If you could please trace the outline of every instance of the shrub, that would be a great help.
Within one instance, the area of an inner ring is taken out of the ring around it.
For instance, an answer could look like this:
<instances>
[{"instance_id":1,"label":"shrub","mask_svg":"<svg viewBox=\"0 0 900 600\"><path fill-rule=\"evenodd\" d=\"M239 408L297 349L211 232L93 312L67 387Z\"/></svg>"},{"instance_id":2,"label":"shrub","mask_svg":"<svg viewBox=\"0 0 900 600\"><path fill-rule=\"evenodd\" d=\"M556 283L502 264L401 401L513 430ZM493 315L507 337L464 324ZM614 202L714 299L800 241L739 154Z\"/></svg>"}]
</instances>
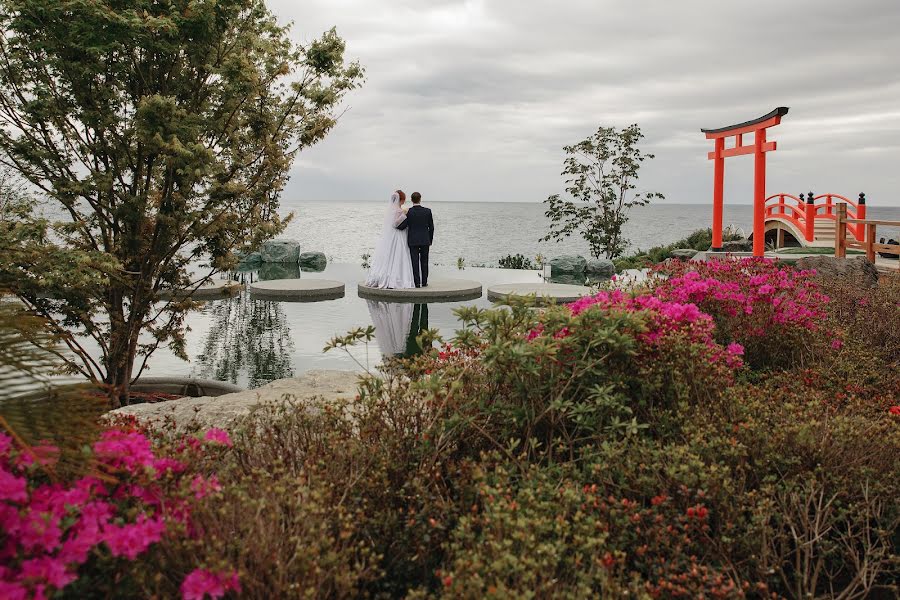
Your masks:
<instances>
[{"instance_id":1,"label":"shrub","mask_svg":"<svg viewBox=\"0 0 900 600\"><path fill-rule=\"evenodd\" d=\"M708 228L694 231L685 238L667 245L652 247L645 252L638 249L635 254L614 260L617 272L621 272L626 269L645 268L664 262L672 257L672 251L679 249L692 249L700 251L708 251L712 245L712 230ZM729 241L743 239L742 235L732 227L727 227L723 232L723 241Z\"/></svg>"},{"instance_id":2,"label":"shrub","mask_svg":"<svg viewBox=\"0 0 900 600\"><path fill-rule=\"evenodd\" d=\"M532 270L536 268L530 259L521 254L517 254L515 255L508 255L499 259L499 267L505 269Z\"/></svg>"},{"instance_id":3,"label":"shrub","mask_svg":"<svg viewBox=\"0 0 900 600\"><path fill-rule=\"evenodd\" d=\"M89 473L71 481L58 481L54 471L57 449L53 446L15 447L11 438L0 433L0 552L4 561L0 573L0 591L4 598L42 597L63 590L77 598L99 593L138 594L138 580L128 576L128 563L151 551L164 540L196 535L191 512L220 487L215 474L206 475L188 466L208 459L207 454L229 438L222 432L211 431L204 442L194 438L182 439L177 458L158 455L143 432L129 428L114 428L105 430L92 447L93 462ZM222 589L240 589L235 575L229 574ZM170 576L183 578L195 563L188 562Z\"/></svg>"},{"instance_id":4,"label":"shrub","mask_svg":"<svg viewBox=\"0 0 900 600\"><path fill-rule=\"evenodd\" d=\"M478 497L469 514L462 516L447 545L445 563L437 574L447 596L467 598L546 597L573 598L598 597L739 598L750 585L735 581L733 575L708 561L711 512L704 504L703 492L685 490L676 498L661 492L645 499L609 486L602 469L596 469L594 477L565 468L560 472L532 467L517 476L515 469L499 467L482 473L476 481Z\"/></svg>"},{"instance_id":5,"label":"shrub","mask_svg":"<svg viewBox=\"0 0 900 600\"><path fill-rule=\"evenodd\" d=\"M738 342L744 347L746 361L756 368L773 367L787 368L811 357L811 348L820 336L830 334L820 327L825 318L828 298L812 279L813 272L796 270L767 259L748 259L743 261L719 260L696 263L668 263L656 271L666 275L655 282L652 294L663 300L695 304L715 320L715 337L721 343Z\"/></svg>"}]
</instances>

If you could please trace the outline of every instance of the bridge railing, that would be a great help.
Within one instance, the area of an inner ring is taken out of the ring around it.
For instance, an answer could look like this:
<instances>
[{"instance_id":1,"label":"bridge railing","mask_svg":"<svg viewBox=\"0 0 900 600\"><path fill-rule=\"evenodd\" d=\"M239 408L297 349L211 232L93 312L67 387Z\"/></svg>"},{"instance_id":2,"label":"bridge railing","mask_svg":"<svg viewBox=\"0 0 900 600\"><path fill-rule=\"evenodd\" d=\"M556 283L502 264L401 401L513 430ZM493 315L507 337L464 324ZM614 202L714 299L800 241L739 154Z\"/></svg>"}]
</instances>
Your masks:
<instances>
[{"instance_id":1,"label":"bridge railing","mask_svg":"<svg viewBox=\"0 0 900 600\"><path fill-rule=\"evenodd\" d=\"M855 221L866 218L866 210L865 193L860 193L858 202L837 194L821 194L816 196L810 191L804 200L803 192L798 196L783 193L772 195L766 199L765 218L776 218L792 223L809 243L815 239L815 221L836 221L837 205L844 204L847 211L847 216L851 221L848 228L851 234L856 240L861 241L865 239L864 227Z\"/></svg>"},{"instance_id":2,"label":"bridge railing","mask_svg":"<svg viewBox=\"0 0 900 600\"><path fill-rule=\"evenodd\" d=\"M876 252L900 254L900 244L888 244L876 243L876 229L879 225L890 227L900 227L900 221L872 220L851 218L847 205L839 202L836 207L835 224L835 257L846 257L846 252L848 248L864 250L869 261L876 262ZM863 238L855 240L848 239L848 231L853 225L863 229ZM900 260L898 260L898 269L900 269Z\"/></svg>"},{"instance_id":3,"label":"bridge railing","mask_svg":"<svg viewBox=\"0 0 900 600\"><path fill-rule=\"evenodd\" d=\"M778 218L792 223L800 231L805 233L806 229L805 221L806 217L806 205L803 199L802 192L799 198L790 194L781 193L770 196L766 200L765 215L766 219L773 218Z\"/></svg>"}]
</instances>

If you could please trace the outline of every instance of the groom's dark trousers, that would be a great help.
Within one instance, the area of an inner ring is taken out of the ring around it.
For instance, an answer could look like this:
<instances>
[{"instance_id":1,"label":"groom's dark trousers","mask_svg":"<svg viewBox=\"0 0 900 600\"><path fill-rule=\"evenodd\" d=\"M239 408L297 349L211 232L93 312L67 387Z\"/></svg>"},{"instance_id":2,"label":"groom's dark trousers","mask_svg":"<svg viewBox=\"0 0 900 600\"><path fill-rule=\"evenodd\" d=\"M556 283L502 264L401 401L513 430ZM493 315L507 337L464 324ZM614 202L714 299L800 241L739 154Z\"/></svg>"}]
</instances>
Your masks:
<instances>
[{"instance_id":1,"label":"groom's dark trousers","mask_svg":"<svg viewBox=\"0 0 900 600\"><path fill-rule=\"evenodd\" d=\"M416 287L427 286L428 280L428 258L430 246L433 242L434 232L434 225L431 210L415 203L408 211L406 219L397 228L402 229L408 229L408 243L412 263L413 277Z\"/></svg>"},{"instance_id":2,"label":"groom's dark trousers","mask_svg":"<svg viewBox=\"0 0 900 600\"><path fill-rule=\"evenodd\" d=\"M428 277L428 261L430 246L410 246L410 254L412 262L413 276L416 287L427 285Z\"/></svg>"}]
</instances>

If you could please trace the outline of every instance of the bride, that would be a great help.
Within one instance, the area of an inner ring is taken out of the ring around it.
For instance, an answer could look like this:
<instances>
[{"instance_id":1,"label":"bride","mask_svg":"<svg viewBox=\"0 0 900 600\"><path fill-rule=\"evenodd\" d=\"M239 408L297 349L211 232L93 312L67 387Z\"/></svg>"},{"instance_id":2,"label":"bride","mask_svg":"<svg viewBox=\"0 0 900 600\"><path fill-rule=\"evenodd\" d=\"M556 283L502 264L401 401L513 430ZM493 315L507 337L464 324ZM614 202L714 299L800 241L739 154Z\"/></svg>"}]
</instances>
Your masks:
<instances>
[{"instance_id":1,"label":"bride","mask_svg":"<svg viewBox=\"0 0 900 600\"><path fill-rule=\"evenodd\" d=\"M368 287L395 289L415 287L409 248L407 242L407 231L395 228L406 218L406 210L402 208L406 198L403 191L397 190L391 195L391 201L384 218L382 234L376 246L372 266L365 284Z\"/></svg>"}]
</instances>

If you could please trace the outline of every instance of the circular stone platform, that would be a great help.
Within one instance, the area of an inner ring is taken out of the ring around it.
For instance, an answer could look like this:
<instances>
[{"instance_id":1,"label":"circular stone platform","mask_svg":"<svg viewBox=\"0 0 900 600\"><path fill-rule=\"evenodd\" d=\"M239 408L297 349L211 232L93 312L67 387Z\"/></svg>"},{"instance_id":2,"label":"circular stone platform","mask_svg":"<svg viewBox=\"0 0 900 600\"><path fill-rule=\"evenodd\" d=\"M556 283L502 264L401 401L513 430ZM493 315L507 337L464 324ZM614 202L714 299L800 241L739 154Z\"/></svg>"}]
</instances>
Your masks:
<instances>
[{"instance_id":1,"label":"circular stone platform","mask_svg":"<svg viewBox=\"0 0 900 600\"><path fill-rule=\"evenodd\" d=\"M237 294L242 290L243 284L237 281L225 279L208 281L190 294L191 299L196 300L204 300L228 298ZM164 290L160 292L160 298L167 299L172 296L168 291Z\"/></svg>"},{"instance_id":2,"label":"circular stone platform","mask_svg":"<svg viewBox=\"0 0 900 600\"><path fill-rule=\"evenodd\" d=\"M319 279L274 279L276 280L257 281L249 285L251 296L266 299L284 301L311 302L336 299L344 297L345 291L345 285L339 281Z\"/></svg>"},{"instance_id":3,"label":"circular stone platform","mask_svg":"<svg viewBox=\"0 0 900 600\"><path fill-rule=\"evenodd\" d=\"M488 300L504 302L510 298L524 299L530 296L536 296L537 304L557 303L561 304L573 302L584 296L592 294L590 287L566 284L544 283L514 283L496 285L488 288Z\"/></svg>"},{"instance_id":4,"label":"circular stone platform","mask_svg":"<svg viewBox=\"0 0 900 600\"><path fill-rule=\"evenodd\" d=\"M358 283L358 295L363 298L399 302L441 302L480 299L482 295L482 286L478 281L453 279L435 278L430 280L427 287L421 288L387 289L367 287L364 283Z\"/></svg>"}]
</instances>

